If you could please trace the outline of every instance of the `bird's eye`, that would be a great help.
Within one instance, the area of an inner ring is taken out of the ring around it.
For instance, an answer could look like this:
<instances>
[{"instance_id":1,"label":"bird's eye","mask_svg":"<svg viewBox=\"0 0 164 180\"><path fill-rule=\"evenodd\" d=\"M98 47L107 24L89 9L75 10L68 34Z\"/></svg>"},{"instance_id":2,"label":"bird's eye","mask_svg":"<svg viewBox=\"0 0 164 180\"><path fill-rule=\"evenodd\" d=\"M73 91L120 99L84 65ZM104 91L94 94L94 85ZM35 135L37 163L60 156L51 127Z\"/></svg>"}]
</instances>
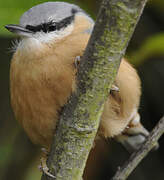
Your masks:
<instances>
[{"instance_id":1,"label":"bird's eye","mask_svg":"<svg viewBox=\"0 0 164 180\"><path fill-rule=\"evenodd\" d=\"M37 30L38 29L34 26L28 25L26 25L26 29L30 30L31 31L36 32Z\"/></svg>"},{"instance_id":2,"label":"bird's eye","mask_svg":"<svg viewBox=\"0 0 164 180\"><path fill-rule=\"evenodd\" d=\"M54 24L46 23L48 24L44 23L36 26L29 25L26 25L26 29L27 29L34 32L38 32L42 31L46 33L48 32L55 31L57 30L57 26Z\"/></svg>"},{"instance_id":3,"label":"bird's eye","mask_svg":"<svg viewBox=\"0 0 164 180\"><path fill-rule=\"evenodd\" d=\"M51 21L47 23L42 23L38 25L32 26L34 25L26 25L26 29L27 29L35 33L38 32L42 32L46 33L54 31L58 31L63 28L67 27L74 19L74 15L67 17L58 22L55 22Z\"/></svg>"},{"instance_id":4,"label":"bird's eye","mask_svg":"<svg viewBox=\"0 0 164 180\"><path fill-rule=\"evenodd\" d=\"M48 27L48 32L55 31L57 29L56 25L52 25Z\"/></svg>"}]
</instances>

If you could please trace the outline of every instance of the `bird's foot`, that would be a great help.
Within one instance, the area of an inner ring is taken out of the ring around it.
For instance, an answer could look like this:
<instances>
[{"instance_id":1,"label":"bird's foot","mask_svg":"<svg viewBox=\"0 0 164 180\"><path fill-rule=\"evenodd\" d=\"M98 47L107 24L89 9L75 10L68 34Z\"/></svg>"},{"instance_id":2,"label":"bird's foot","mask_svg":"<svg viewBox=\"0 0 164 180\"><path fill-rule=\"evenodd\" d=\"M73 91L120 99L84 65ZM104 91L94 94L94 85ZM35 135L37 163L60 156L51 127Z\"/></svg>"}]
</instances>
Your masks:
<instances>
[{"instance_id":1,"label":"bird's foot","mask_svg":"<svg viewBox=\"0 0 164 180\"><path fill-rule=\"evenodd\" d=\"M75 63L74 61L75 68L77 68L80 62L81 58L81 56L76 56L75 59Z\"/></svg>"},{"instance_id":2,"label":"bird's foot","mask_svg":"<svg viewBox=\"0 0 164 180\"><path fill-rule=\"evenodd\" d=\"M44 173L48 176L54 178L56 177L49 172L49 168L47 166L46 162L46 158L44 157L43 156L40 160L41 163L39 167L39 170Z\"/></svg>"},{"instance_id":3,"label":"bird's foot","mask_svg":"<svg viewBox=\"0 0 164 180\"><path fill-rule=\"evenodd\" d=\"M112 85L111 90L112 91L114 91L119 92L119 88L115 85Z\"/></svg>"},{"instance_id":4,"label":"bird's foot","mask_svg":"<svg viewBox=\"0 0 164 180\"><path fill-rule=\"evenodd\" d=\"M48 149L47 149L43 147L42 146L41 150L47 157L49 153Z\"/></svg>"}]
</instances>

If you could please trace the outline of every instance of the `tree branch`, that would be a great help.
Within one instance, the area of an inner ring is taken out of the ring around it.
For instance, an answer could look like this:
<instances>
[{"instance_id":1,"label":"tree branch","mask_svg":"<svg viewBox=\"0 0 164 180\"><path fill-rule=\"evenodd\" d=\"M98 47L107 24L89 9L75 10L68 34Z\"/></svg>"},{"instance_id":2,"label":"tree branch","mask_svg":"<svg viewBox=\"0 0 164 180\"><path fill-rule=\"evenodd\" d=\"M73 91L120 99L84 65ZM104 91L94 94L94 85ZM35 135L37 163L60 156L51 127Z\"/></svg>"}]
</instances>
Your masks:
<instances>
[{"instance_id":1,"label":"tree branch","mask_svg":"<svg viewBox=\"0 0 164 180\"><path fill-rule=\"evenodd\" d=\"M141 161L148 153L154 146L157 142L160 137L161 137L164 132L164 115L160 120L156 126L152 131L148 137L147 140L141 147L137 152L133 153L127 162L120 168L118 170L115 175L111 180L125 180L131 173Z\"/></svg>"},{"instance_id":2,"label":"tree branch","mask_svg":"<svg viewBox=\"0 0 164 180\"><path fill-rule=\"evenodd\" d=\"M109 95L110 89L116 76L120 63L121 59L124 54L129 41L144 7L146 0L103 0L98 17L92 35L80 64L77 76L77 91L73 94L64 108L57 127L56 134L54 138L47 164L50 170L50 173L54 175L56 180L78 180L82 178L83 172L88 155L93 143L99 124L105 101ZM42 180L53 179L43 174Z\"/></svg>"}]
</instances>

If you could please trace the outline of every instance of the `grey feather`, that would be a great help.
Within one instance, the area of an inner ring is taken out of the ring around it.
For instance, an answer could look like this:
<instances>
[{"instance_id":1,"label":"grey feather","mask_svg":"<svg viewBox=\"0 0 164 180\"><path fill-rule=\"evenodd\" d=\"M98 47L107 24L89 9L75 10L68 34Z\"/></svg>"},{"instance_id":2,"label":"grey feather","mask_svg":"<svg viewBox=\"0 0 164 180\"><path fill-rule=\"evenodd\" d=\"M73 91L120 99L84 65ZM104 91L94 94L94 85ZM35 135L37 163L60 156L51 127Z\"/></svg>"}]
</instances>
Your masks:
<instances>
[{"instance_id":1,"label":"grey feather","mask_svg":"<svg viewBox=\"0 0 164 180\"><path fill-rule=\"evenodd\" d=\"M20 25L24 27L27 25L32 25L34 26L51 21L59 22L60 21L65 18L70 16L74 13L72 11L73 9L76 13L80 12L84 13L93 23L93 21L81 8L76 5L68 3L62 2L47 2L35 6L30 9L23 14L20 19Z\"/></svg>"}]
</instances>

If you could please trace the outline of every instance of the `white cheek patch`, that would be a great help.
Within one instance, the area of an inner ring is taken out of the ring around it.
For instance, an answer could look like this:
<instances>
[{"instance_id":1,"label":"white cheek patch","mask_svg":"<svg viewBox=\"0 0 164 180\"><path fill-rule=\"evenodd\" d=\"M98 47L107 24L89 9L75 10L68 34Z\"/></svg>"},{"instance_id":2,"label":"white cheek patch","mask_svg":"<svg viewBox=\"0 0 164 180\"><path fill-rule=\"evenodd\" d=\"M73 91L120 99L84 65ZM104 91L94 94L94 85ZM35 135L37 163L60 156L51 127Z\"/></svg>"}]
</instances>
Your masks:
<instances>
[{"instance_id":1,"label":"white cheek patch","mask_svg":"<svg viewBox=\"0 0 164 180\"><path fill-rule=\"evenodd\" d=\"M35 51L39 49L41 50L43 46L41 42L34 38L25 38L23 39L22 39L18 45L17 50L20 50L20 52L25 53L31 53L29 52Z\"/></svg>"}]
</instances>

